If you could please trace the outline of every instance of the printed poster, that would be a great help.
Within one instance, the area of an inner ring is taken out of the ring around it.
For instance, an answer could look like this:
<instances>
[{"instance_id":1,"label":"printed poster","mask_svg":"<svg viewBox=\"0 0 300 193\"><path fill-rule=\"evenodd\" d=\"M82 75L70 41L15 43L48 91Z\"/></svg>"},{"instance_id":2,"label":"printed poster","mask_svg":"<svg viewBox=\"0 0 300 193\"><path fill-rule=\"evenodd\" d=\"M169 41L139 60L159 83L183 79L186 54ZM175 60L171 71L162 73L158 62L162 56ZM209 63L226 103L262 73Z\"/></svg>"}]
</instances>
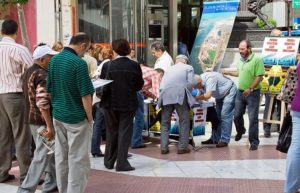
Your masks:
<instances>
[{"instance_id":1,"label":"printed poster","mask_svg":"<svg viewBox=\"0 0 300 193\"><path fill-rule=\"evenodd\" d=\"M296 63L296 58L298 51L300 38L292 37L266 37L264 41L263 49L262 53L262 57L265 67L265 74L264 78L262 82L262 91L267 92L272 92L276 93L280 92L280 89L285 79L286 74L288 69L295 67Z\"/></svg>"},{"instance_id":2,"label":"printed poster","mask_svg":"<svg viewBox=\"0 0 300 193\"><path fill-rule=\"evenodd\" d=\"M203 12L199 26L190 57L190 63L194 68L196 74L200 74L206 71L219 71L221 66L234 23L234 22L239 4L239 0L235 0L231 1L222 1L204 2L204 7Z\"/></svg>"}]
</instances>

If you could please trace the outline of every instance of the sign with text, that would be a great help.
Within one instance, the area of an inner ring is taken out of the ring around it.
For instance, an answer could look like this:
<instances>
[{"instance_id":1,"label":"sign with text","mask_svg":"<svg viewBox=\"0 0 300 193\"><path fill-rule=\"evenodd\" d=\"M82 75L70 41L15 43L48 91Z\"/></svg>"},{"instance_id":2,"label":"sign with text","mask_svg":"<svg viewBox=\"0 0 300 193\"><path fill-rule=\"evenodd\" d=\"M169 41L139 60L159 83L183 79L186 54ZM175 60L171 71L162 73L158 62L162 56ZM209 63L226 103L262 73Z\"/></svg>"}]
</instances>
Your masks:
<instances>
[{"instance_id":1,"label":"sign with text","mask_svg":"<svg viewBox=\"0 0 300 193\"><path fill-rule=\"evenodd\" d=\"M300 0L292 0L292 8L300 8Z\"/></svg>"},{"instance_id":2,"label":"sign with text","mask_svg":"<svg viewBox=\"0 0 300 193\"><path fill-rule=\"evenodd\" d=\"M296 65L296 58L298 51L300 38L290 37L266 37L264 41L263 49L262 53L262 57L265 67L265 74L264 78L262 82L262 90L266 92L275 92L275 93L279 92L281 87L283 83L288 69Z\"/></svg>"}]
</instances>

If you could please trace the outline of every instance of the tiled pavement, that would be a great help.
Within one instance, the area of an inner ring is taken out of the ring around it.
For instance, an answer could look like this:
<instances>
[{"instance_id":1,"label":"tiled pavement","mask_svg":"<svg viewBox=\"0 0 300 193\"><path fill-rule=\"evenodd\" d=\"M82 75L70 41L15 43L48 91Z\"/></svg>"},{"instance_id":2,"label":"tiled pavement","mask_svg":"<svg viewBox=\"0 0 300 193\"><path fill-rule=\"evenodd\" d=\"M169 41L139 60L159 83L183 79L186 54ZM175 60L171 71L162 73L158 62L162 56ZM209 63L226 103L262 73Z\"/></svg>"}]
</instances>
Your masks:
<instances>
[{"instance_id":1,"label":"tiled pavement","mask_svg":"<svg viewBox=\"0 0 300 193\"><path fill-rule=\"evenodd\" d=\"M193 151L189 154L178 155L176 152L176 144L170 145L170 153L166 155L161 155L159 147L159 139L153 137L150 143L148 143L147 148L130 150L133 156L129 161L137 170L129 172L117 172L105 169L103 165L103 158L91 158L91 164L92 168L87 188L85 193L282 193L285 176L285 160L286 154L276 151L275 147L278 137L278 133L272 133L272 138L263 138L262 124L260 122L260 145L258 151L249 151L249 144L246 133L239 142L235 142L233 137L232 138L229 146L224 148L216 148L212 146L201 146L201 141L206 140L210 134L210 130L209 125L206 129L206 135L202 136L194 137L196 145L201 147L198 151ZM18 179L12 182L4 184L0 183L0 193L15 193L18 186ZM17 176L19 173L17 163L14 163L11 172ZM232 135L235 136L235 129L233 125ZM248 125L247 117L245 117L245 124ZM104 144L100 147L104 150Z\"/></svg>"},{"instance_id":2,"label":"tiled pavement","mask_svg":"<svg viewBox=\"0 0 300 193\"><path fill-rule=\"evenodd\" d=\"M103 167L103 158L91 158L91 164L92 168L86 193L172 193L239 193L282 193L283 189L285 164L285 155L275 150L275 145L279 134L273 133L272 137L267 139L260 135L261 145L257 151L250 151L246 134L240 142L236 142L232 139L229 147L221 148L216 148L212 146L202 146L198 151L194 151L189 154L179 155L176 152L176 145L170 145L170 154L164 155L160 155L159 144L159 140L153 138L145 149L140 149L130 150L133 155L129 162L137 169L131 172L115 172L115 170L108 170ZM9 193L16 192L18 180L5 184L0 184L0 193ZM200 145L200 141L205 140L207 136L195 137L196 145ZM12 172L18 176L18 168L15 162Z\"/></svg>"}]
</instances>

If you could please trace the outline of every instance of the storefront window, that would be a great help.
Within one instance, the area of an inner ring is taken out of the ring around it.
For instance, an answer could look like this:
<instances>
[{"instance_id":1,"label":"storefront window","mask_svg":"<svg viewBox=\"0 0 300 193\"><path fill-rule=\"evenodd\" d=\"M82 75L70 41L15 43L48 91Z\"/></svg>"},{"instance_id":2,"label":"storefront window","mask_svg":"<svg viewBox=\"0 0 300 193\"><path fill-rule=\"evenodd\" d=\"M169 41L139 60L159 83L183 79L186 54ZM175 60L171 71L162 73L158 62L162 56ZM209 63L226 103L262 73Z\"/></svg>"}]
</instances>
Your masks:
<instances>
[{"instance_id":1,"label":"storefront window","mask_svg":"<svg viewBox=\"0 0 300 193\"><path fill-rule=\"evenodd\" d=\"M134 41L134 11L133 6L134 8L134 0L121 0L123 1L117 0L111 0L112 14L112 39L124 38L131 42Z\"/></svg>"},{"instance_id":2,"label":"storefront window","mask_svg":"<svg viewBox=\"0 0 300 193\"><path fill-rule=\"evenodd\" d=\"M109 35L110 37L109 30L109 0L78 0L77 12L78 22L78 29L80 32L84 32L88 33L92 37L95 42L100 43L109 42L110 40Z\"/></svg>"}]
</instances>

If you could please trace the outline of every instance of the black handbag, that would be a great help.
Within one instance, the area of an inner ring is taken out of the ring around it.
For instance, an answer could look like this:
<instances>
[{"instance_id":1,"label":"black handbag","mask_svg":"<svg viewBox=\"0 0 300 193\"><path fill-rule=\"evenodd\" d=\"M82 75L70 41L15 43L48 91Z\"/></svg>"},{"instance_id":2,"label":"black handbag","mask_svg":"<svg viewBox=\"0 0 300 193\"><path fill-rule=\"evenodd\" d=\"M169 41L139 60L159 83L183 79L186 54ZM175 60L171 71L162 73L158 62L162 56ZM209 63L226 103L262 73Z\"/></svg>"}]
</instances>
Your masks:
<instances>
[{"instance_id":1,"label":"black handbag","mask_svg":"<svg viewBox=\"0 0 300 193\"><path fill-rule=\"evenodd\" d=\"M96 87L95 93L96 91L96 96L101 99L102 97L106 92L108 88L109 84L107 85L101 86L97 88ZM108 66L106 73L105 79L108 80L109 80L109 74L108 76L110 67L110 63L109 61Z\"/></svg>"},{"instance_id":2,"label":"black handbag","mask_svg":"<svg viewBox=\"0 0 300 193\"><path fill-rule=\"evenodd\" d=\"M287 153L291 143L292 137L292 118L290 114L290 112L288 112L284 118L280 133L279 135L277 144L276 149L279 151L283 153Z\"/></svg>"}]
</instances>

